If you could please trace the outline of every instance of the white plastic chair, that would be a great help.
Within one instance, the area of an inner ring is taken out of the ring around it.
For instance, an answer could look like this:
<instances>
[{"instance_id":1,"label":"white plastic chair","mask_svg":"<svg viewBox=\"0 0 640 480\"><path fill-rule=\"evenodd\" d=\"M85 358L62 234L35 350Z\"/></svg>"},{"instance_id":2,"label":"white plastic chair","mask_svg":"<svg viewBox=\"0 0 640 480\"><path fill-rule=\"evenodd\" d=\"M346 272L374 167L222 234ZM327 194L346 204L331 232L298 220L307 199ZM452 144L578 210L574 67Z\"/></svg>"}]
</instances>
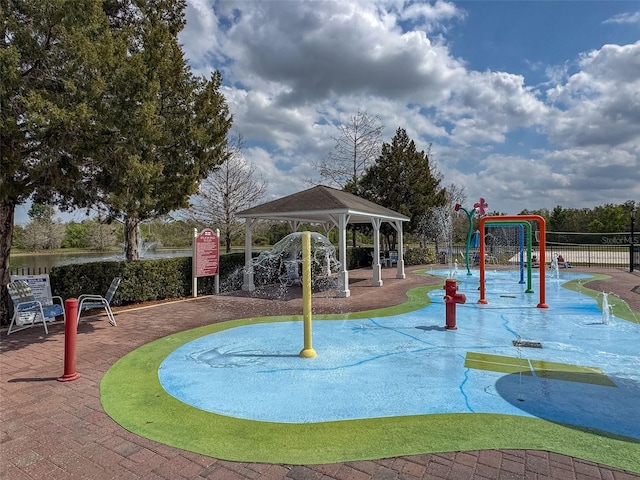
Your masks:
<instances>
[{"instance_id":1,"label":"white plastic chair","mask_svg":"<svg viewBox=\"0 0 640 480\"><path fill-rule=\"evenodd\" d=\"M58 296L52 296L50 305L44 304L35 298L29 284L23 280L18 280L9 283L7 287L13 303L14 311L7 335L33 326L38 321L42 322L46 334L48 334L47 321L53 321L58 316L62 316L66 322L66 317L64 308L62 298ZM59 301L59 304L53 303L53 299Z\"/></svg>"},{"instance_id":2,"label":"white plastic chair","mask_svg":"<svg viewBox=\"0 0 640 480\"><path fill-rule=\"evenodd\" d=\"M84 310L105 309L111 325L117 326L113 313L110 306L112 300L121 281L121 277L115 277L112 282L107 292L104 297L96 294L81 294L78 299L79 300L77 318L77 325L79 325L81 312Z\"/></svg>"}]
</instances>

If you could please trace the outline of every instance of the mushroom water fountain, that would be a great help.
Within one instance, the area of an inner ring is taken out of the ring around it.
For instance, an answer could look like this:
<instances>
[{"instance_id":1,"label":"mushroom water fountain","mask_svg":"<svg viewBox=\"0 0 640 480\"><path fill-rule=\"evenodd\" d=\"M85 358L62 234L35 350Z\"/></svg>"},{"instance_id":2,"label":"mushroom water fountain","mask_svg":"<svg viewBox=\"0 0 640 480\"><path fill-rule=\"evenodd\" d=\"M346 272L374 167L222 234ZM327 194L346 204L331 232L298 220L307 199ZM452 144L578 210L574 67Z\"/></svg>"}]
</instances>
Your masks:
<instances>
[{"instance_id":1,"label":"mushroom water fountain","mask_svg":"<svg viewBox=\"0 0 640 480\"><path fill-rule=\"evenodd\" d=\"M286 286L295 283L300 283L302 279L303 247L303 232L295 232L286 236L274 245L271 250L262 252L254 261L254 268L263 278L265 283L279 283ZM317 284L330 278L332 274L339 271L340 264L336 256L336 249L326 236L316 232L310 232L310 259L312 283Z\"/></svg>"}]
</instances>

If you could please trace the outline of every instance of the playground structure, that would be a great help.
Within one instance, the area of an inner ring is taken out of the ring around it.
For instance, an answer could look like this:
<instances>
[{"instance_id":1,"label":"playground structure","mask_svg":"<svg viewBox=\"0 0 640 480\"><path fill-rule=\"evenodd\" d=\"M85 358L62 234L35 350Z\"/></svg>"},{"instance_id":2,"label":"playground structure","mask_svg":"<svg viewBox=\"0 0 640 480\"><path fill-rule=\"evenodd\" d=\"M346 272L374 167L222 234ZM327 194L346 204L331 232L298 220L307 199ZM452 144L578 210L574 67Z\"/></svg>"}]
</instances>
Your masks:
<instances>
[{"instance_id":1,"label":"playground structure","mask_svg":"<svg viewBox=\"0 0 640 480\"><path fill-rule=\"evenodd\" d=\"M465 262L466 263L467 275L471 276L471 272L469 262L469 253L471 241L472 229L473 222L472 219L476 212L476 206L470 211L463 207L459 204L456 204L454 210L457 212L461 210L466 214L468 222L468 227L466 243Z\"/></svg>"},{"instance_id":2,"label":"playground structure","mask_svg":"<svg viewBox=\"0 0 640 480\"><path fill-rule=\"evenodd\" d=\"M478 259L480 274L480 297L477 303L488 304L486 297L486 281L485 227L519 226L519 254L520 284L524 283L524 231L526 228L526 248L527 288L524 293L533 293L532 284L532 238L530 221L537 221L540 229L540 255L543 260L546 254L545 242L546 234L545 219L538 215L515 215L499 216L484 216L480 219L479 230L479 254ZM457 284L454 278L447 278L444 288L446 293L444 299L446 306L445 312L446 330L456 330L456 304L463 304L467 301L465 295L457 293ZM482 197L470 212L459 204L455 205L455 211L465 211L469 224L466 247L466 256L467 275L471 275L469 264L469 252L471 244L472 219L478 208L483 213L487 205ZM537 308L549 308L546 303L545 274L545 264L544 259L540 264L540 298Z\"/></svg>"},{"instance_id":3,"label":"playground structure","mask_svg":"<svg viewBox=\"0 0 640 480\"><path fill-rule=\"evenodd\" d=\"M526 264L527 272L527 288L526 293L533 293L532 286L532 241L531 226L529 222L524 220L511 222L507 221L491 222L486 222L485 227L519 226L519 257L520 283L524 285L524 269ZM524 259L524 250L525 246L524 239L524 232L525 228L527 232L526 240L527 256L526 262Z\"/></svg>"},{"instance_id":4,"label":"playground structure","mask_svg":"<svg viewBox=\"0 0 640 480\"><path fill-rule=\"evenodd\" d=\"M546 231L544 218L538 215L492 216L483 216L488 206L484 199L480 198L479 202L475 204L473 210L467 210L459 204L455 205L455 212L463 211L467 215L468 226L465 256L467 271L467 275L471 275L469 264L472 229L473 225L472 218L478 212L481 217L479 228L479 252L478 261L480 272L480 296L478 303L487 305L485 274L486 264L484 227L519 226L519 248L520 284L524 283L524 230L528 231L526 237L527 259L526 263L527 273L527 288L525 293L533 293L532 286L532 238L530 221L538 221L540 228L540 252L541 258L545 259L545 245ZM444 288L446 292L444 299L446 306L446 329L456 329L456 304L464 304L466 300L464 295L456 293L457 289L456 281L451 278L446 280ZM545 301L545 289L544 260L540 266L540 298L537 308L549 308Z\"/></svg>"},{"instance_id":5,"label":"playground structure","mask_svg":"<svg viewBox=\"0 0 640 480\"><path fill-rule=\"evenodd\" d=\"M538 215L512 215L508 216L486 216L481 218L479 228L482 233L487 223L493 225L521 223L524 221L537 221L540 229L540 240L539 247L541 260L545 258L546 250L545 244L546 232L545 219ZM485 242L484 235L480 234L480 241L479 263L480 271L480 298L478 303L487 304L486 294L485 273L486 269L485 260ZM540 261L540 299L537 308L549 308L545 301L545 261ZM531 250L529 241L528 257L527 261L529 272L529 279L531 276Z\"/></svg>"}]
</instances>

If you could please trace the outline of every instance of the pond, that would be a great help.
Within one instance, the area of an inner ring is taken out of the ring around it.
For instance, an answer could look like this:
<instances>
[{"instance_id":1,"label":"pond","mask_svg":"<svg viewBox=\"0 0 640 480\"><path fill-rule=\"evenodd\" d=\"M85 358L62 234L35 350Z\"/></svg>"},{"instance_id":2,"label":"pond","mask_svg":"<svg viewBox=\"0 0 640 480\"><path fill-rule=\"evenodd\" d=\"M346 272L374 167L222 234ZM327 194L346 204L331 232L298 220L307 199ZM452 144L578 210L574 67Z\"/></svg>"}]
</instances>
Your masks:
<instances>
[{"instance_id":1,"label":"pond","mask_svg":"<svg viewBox=\"0 0 640 480\"><path fill-rule=\"evenodd\" d=\"M20 274L49 272L52 267L73 264L106 261L117 261L124 260L124 254L116 252L75 252L37 253L11 255L10 260L10 268L12 273L19 271ZM192 248L186 249L160 249L153 251L146 251L141 259L151 259L181 257L192 256Z\"/></svg>"}]
</instances>

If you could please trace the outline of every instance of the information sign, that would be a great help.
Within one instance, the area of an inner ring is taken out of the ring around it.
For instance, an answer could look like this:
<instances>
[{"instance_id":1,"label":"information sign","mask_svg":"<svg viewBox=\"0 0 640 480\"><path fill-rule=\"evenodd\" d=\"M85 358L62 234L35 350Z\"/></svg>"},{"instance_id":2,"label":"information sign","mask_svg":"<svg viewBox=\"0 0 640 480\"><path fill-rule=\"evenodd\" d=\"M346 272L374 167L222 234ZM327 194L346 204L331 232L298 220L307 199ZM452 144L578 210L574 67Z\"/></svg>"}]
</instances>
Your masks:
<instances>
[{"instance_id":1,"label":"information sign","mask_svg":"<svg viewBox=\"0 0 640 480\"><path fill-rule=\"evenodd\" d=\"M39 275L11 275L11 281L24 280L29 286L33 294L34 298L42 303L42 305L53 305L52 298L51 287L48 273Z\"/></svg>"},{"instance_id":2,"label":"information sign","mask_svg":"<svg viewBox=\"0 0 640 480\"><path fill-rule=\"evenodd\" d=\"M219 259L219 238L213 230L209 229L205 229L197 235L194 242L195 246L194 258L195 268L194 277L200 277L218 275Z\"/></svg>"}]
</instances>

